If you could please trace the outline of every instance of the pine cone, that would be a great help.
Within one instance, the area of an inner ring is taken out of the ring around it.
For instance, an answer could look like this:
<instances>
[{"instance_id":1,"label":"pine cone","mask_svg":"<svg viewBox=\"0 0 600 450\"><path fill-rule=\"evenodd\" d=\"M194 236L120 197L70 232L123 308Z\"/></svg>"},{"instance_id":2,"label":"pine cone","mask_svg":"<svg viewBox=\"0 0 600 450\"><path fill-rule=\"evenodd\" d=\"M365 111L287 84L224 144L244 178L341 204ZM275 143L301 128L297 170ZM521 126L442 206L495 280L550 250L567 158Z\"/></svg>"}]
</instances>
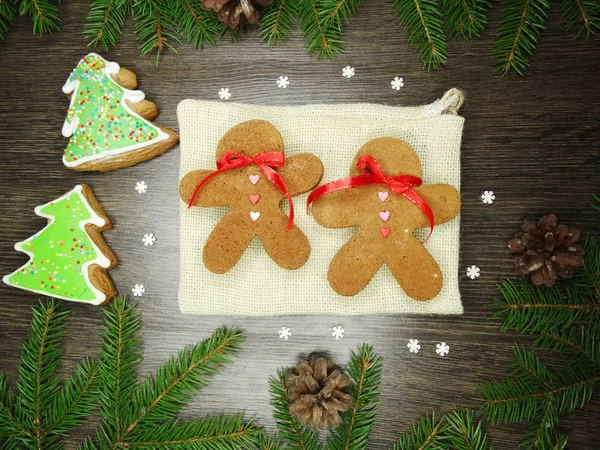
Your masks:
<instances>
[{"instance_id":1,"label":"pine cone","mask_svg":"<svg viewBox=\"0 0 600 450\"><path fill-rule=\"evenodd\" d=\"M582 246L576 243L580 236L580 231L574 228L570 228L563 224L557 226L557 217L552 213L541 218L537 224L525 219L521 227L523 231L515 234L515 238L509 242L508 247L515 252L523 253L515 260L516 273L523 275L531 275L531 281L536 285L545 284L552 287L558 277L565 278L572 278L574 273L573 268L583 266L584 262L583 256L584 250Z\"/></svg>"},{"instance_id":2,"label":"pine cone","mask_svg":"<svg viewBox=\"0 0 600 450\"><path fill-rule=\"evenodd\" d=\"M265 7L272 3L273 0L201 0L204 9L217 13L220 20L223 24L229 27L234 28L238 27L241 19L250 24L255 24L258 20L260 11Z\"/></svg>"},{"instance_id":3,"label":"pine cone","mask_svg":"<svg viewBox=\"0 0 600 450\"><path fill-rule=\"evenodd\" d=\"M349 376L336 367L332 359L316 353L312 353L307 360L301 360L296 367L297 374L290 375L285 379L288 387L288 397L291 403L289 412L300 421L306 427L317 430L338 427L340 419L339 413L346 411L351 405L351 398L346 392L352 382Z\"/></svg>"}]
</instances>

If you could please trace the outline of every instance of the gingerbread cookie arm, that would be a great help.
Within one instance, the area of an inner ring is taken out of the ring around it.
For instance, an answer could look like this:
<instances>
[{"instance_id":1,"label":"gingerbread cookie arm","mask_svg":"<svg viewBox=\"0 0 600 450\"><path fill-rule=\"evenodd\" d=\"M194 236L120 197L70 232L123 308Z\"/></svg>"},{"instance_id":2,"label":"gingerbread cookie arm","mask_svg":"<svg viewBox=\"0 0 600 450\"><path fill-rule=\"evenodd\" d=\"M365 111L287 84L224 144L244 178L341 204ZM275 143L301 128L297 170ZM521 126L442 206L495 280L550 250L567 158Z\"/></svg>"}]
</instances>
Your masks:
<instances>
[{"instance_id":1,"label":"gingerbread cookie arm","mask_svg":"<svg viewBox=\"0 0 600 450\"><path fill-rule=\"evenodd\" d=\"M384 261L381 251L368 251L373 241L360 232L353 235L336 254L332 260L328 272L328 279L331 286L338 294L346 296L351 296L356 294L363 290L380 268Z\"/></svg>"},{"instance_id":2,"label":"gingerbread cookie arm","mask_svg":"<svg viewBox=\"0 0 600 450\"><path fill-rule=\"evenodd\" d=\"M309 241L302 231L294 224L290 230L285 230L288 222L288 217L280 211L276 212L269 213L270 226L256 231L266 252L275 263L286 270L294 270L299 268L304 265L310 256L311 248Z\"/></svg>"},{"instance_id":3,"label":"gingerbread cookie arm","mask_svg":"<svg viewBox=\"0 0 600 450\"><path fill-rule=\"evenodd\" d=\"M239 260L255 235L253 226L251 221L247 219L238 212L232 211L223 217L213 230L207 240L203 250L203 261L206 267L213 273L222 274L230 270Z\"/></svg>"},{"instance_id":4,"label":"gingerbread cookie arm","mask_svg":"<svg viewBox=\"0 0 600 450\"><path fill-rule=\"evenodd\" d=\"M456 217L460 210L461 201L459 192L453 186L446 184L432 184L413 189L420 194L426 201L433 212L435 225L439 225L448 222ZM411 215L412 219L411 223L407 224L411 228L425 228L430 226L429 222L425 214Z\"/></svg>"},{"instance_id":5,"label":"gingerbread cookie arm","mask_svg":"<svg viewBox=\"0 0 600 450\"><path fill-rule=\"evenodd\" d=\"M285 183L291 196L295 196L306 192L318 185L323 175L323 166L319 158L311 154L299 154L286 158L284 165L277 170Z\"/></svg>"},{"instance_id":6,"label":"gingerbread cookie arm","mask_svg":"<svg viewBox=\"0 0 600 450\"><path fill-rule=\"evenodd\" d=\"M416 300L422 301L431 299L439 293L442 287L443 279L441 271L437 263L433 257L420 242L412 237L407 241L403 241L401 247L397 245L393 245L388 248L385 254L385 261L398 282L407 295Z\"/></svg>"},{"instance_id":7,"label":"gingerbread cookie arm","mask_svg":"<svg viewBox=\"0 0 600 450\"><path fill-rule=\"evenodd\" d=\"M357 189L343 189L326 195L317 199L311 206L311 212L317 222L321 225L328 228L345 228L359 225L362 221L362 218L366 212L366 208L361 208L365 203L361 199L364 194Z\"/></svg>"},{"instance_id":8,"label":"gingerbread cookie arm","mask_svg":"<svg viewBox=\"0 0 600 450\"><path fill-rule=\"evenodd\" d=\"M212 206L228 206L231 202L232 189L228 189L228 184L219 181L219 178L227 176L227 174L220 174L206 182L206 183L197 193L193 206L211 207ZM209 170L196 170L186 174L181 181L179 189L181 198L186 204L189 203L196 188L201 181L214 171Z\"/></svg>"}]
</instances>

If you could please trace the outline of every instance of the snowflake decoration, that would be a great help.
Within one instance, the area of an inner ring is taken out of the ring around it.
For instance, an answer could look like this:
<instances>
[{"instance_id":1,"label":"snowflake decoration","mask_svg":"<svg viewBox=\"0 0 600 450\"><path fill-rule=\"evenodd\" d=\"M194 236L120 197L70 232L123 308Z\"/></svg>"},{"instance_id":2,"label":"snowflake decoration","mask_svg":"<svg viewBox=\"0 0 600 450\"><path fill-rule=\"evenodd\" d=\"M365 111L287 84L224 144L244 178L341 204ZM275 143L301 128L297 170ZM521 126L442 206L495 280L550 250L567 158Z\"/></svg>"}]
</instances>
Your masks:
<instances>
[{"instance_id":1,"label":"snowflake decoration","mask_svg":"<svg viewBox=\"0 0 600 450\"><path fill-rule=\"evenodd\" d=\"M284 89L288 87L290 83L289 78L286 76L280 76L276 81L278 87Z\"/></svg>"},{"instance_id":2,"label":"snowflake decoration","mask_svg":"<svg viewBox=\"0 0 600 450\"><path fill-rule=\"evenodd\" d=\"M222 100L228 100L231 96L232 95L229 89L230 88L221 88L218 93L219 98Z\"/></svg>"},{"instance_id":3,"label":"snowflake decoration","mask_svg":"<svg viewBox=\"0 0 600 450\"><path fill-rule=\"evenodd\" d=\"M480 268L474 265L471 266L466 269L466 275L471 279L473 280L479 277L480 275Z\"/></svg>"},{"instance_id":4,"label":"snowflake decoration","mask_svg":"<svg viewBox=\"0 0 600 450\"><path fill-rule=\"evenodd\" d=\"M409 341L407 344L407 346L409 350L409 352L414 353L418 353L421 348L421 345L420 345L418 340L416 339L409 339Z\"/></svg>"},{"instance_id":5,"label":"snowflake decoration","mask_svg":"<svg viewBox=\"0 0 600 450\"><path fill-rule=\"evenodd\" d=\"M147 234L144 234L142 241L143 242L145 246L152 246L154 245L156 241L156 237L151 233Z\"/></svg>"},{"instance_id":6,"label":"snowflake decoration","mask_svg":"<svg viewBox=\"0 0 600 450\"><path fill-rule=\"evenodd\" d=\"M352 78L355 74L355 68L350 66L347 66L342 69L342 75L347 78Z\"/></svg>"},{"instance_id":7,"label":"snowflake decoration","mask_svg":"<svg viewBox=\"0 0 600 450\"><path fill-rule=\"evenodd\" d=\"M147 192L148 186L144 181L140 181L136 183L135 189L139 194L143 194Z\"/></svg>"},{"instance_id":8,"label":"snowflake decoration","mask_svg":"<svg viewBox=\"0 0 600 450\"><path fill-rule=\"evenodd\" d=\"M338 325L333 327L331 333L333 337L337 340L342 339L344 336L344 332L345 332L344 328L340 325Z\"/></svg>"},{"instance_id":9,"label":"snowflake decoration","mask_svg":"<svg viewBox=\"0 0 600 450\"><path fill-rule=\"evenodd\" d=\"M494 201L496 197L493 191L484 191L484 192L481 196L482 202L485 204L492 204Z\"/></svg>"},{"instance_id":10,"label":"snowflake decoration","mask_svg":"<svg viewBox=\"0 0 600 450\"><path fill-rule=\"evenodd\" d=\"M284 326L280 328L278 332L279 334L279 338L284 340L288 340L292 335L291 328L286 326Z\"/></svg>"},{"instance_id":11,"label":"snowflake decoration","mask_svg":"<svg viewBox=\"0 0 600 450\"><path fill-rule=\"evenodd\" d=\"M404 85L404 83L403 78L399 77L396 76L391 82L391 85L392 89L399 91Z\"/></svg>"},{"instance_id":12,"label":"snowflake decoration","mask_svg":"<svg viewBox=\"0 0 600 450\"><path fill-rule=\"evenodd\" d=\"M144 285L140 284L135 284L133 288L132 287L132 292L135 297L141 297L145 292L145 290Z\"/></svg>"},{"instance_id":13,"label":"snowflake decoration","mask_svg":"<svg viewBox=\"0 0 600 450\"><path fill-rule=\"evenodd\" d=\"M442 342L436 345L436 353L440 355L440 356L444 356L448 354L450 350L450 347L444 342Z\"/></svg>"}]
</instances>

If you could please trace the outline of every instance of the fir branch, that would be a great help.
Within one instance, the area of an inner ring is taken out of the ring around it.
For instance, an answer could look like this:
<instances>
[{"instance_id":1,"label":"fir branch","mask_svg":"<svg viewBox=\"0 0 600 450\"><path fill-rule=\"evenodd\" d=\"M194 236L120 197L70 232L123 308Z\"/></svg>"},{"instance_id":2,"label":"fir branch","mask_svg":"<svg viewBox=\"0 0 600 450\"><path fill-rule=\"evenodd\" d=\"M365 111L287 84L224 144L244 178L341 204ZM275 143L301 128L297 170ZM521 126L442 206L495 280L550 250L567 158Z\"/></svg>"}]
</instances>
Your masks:
<instances>
[{"instance_id":1,"label":"fir branch","mask_svg":"<svg viewBox=\"0 0 600 450\"><path fill-rule=\"evenodd\" d=\"M568 32L574 27L578 27L574 38L584 35L589 40L596 31L600 29L600 4L595 0L563 0L560 6L560 11L562 16L566 21L565 27Z\"/></svg>"},{"instance_id":2,"label":"fir branch","mask_svg":"<svg viewBox=\"0 0 600 450\"><path fill-rule=\"evenodd\" d=\"M60 28L58 24L59 20L57 6L50 0L21 0L19 9L19 13L21 16L30 15L33 21L33 32L43 36L46 34L50 34L54 31L58 31Z\"/></svg>"},{"instance_id":3,"label":"fir branch","mask_svg":"<svg viewBox=\"0 0 600 450\"><path fill-rule=\"evenodd\" d=\"M20 416L16 406L16 400L7 384L6 379L0 372L0 443L2 443L2 439L6 438L13 441L32 442L33 434L23 426L24 418ZM5 441L3 445L8 446Z\"/></svg>"},{"instance_id":4,"label":"fir branch","mask_svg":"<svg viewBox=\"0 0 600 450\"><path fill-rule=\"evenodd\" d=\"M441 420L436 421L435 416L435 412L420 418L418 422L414 424L410 431L400 435L397 441L393 446L393 450L432 450L445 447L443 447L447 440L447 424L443 416Z\"/></svg>"},{"instance_id":5,"label":"fir branch","mask_svg":"<svg viewBox=\"0 0 600 450\"><path fill-rule=\"evenodd\" d=\"M331 439L328 443L329 450L365 449L369 443L371 432L374 422L379 401L381 374L383 359L374 353L373 347L366 345L362 345L357 352L352 352L348 371L354 383L350 388L349 394L353 401L351 408L341 415L340 425L331 432Z\"/></svg>"},{"instance_id":6,"label":"fir branch","mask_svg":"<svg viewBox=\"0 0 600 450\"><path fill-rule=\"evenodd\" d=\"M8 31L10 25L14 22L18 9L17 4L15 0L0 0L0 39L4 38L4 34Z\"/></svg>"},{"instance_id":7,"label":"fir branch","mask_svg":"<svg viewBox=\"0 0 600 450\"><path fill-rule=\"evenodd\" d=\"M179 26L176 18L172 17L174 9L173 2L179 0L133 0L133 5L132 9L135 23L134 27L136 35L141 43L139 47L141 56L156 50L156 65L158 66L159 60L161 55L165 50L169 49L176 53L175 45L181 44L178 32Z\"/></svg>"},{"instance_id":8,"label":"fir branch","mask_svg":"<svg viewBox=\"0 0 600 450\"><path fill-rule=\"evenodd\" d=\"M453 39L470 39L474 36L478 37L480 32L484 29L487 23L486 18L486 14L491 5L491 0L446 0L441 3L441 10L445 23L445 28L449 33L449 37Z\"/></svg>"},{"instance_id":9,"label":"fir branch","mask_svg":"<svg viewBox=\"0 0 600 450\"><path fill-rule=\"evenodd\" d=\"M262 432L253 423L244 423L242 415L237 415L230 417L222 416L198 420L179 421L172 419L149 426L141 426L125 441L119 444L125 448L140 448L184 450L198 450L255 448L259 443Z\"/></svg>"},{"instance_id":10,"label":"fir branch","mask_svg":"<svg viewBox=\"0 0 600 450\"><path fill-rule=\"evenodd\" d=\"M584 256L584 266L575 272L575 283L582 292L590 298L590 303L600 306L600 243L596 235L588 234L583 245L585 251Z\"/></svg>"},{"instance_id":11,"label":"fir branch","mask_svg":"<svg viewBox=\"0 0 600 450\"><path fill-rule=\"evenodd\" d=\"M194 48L202 48L205 44L211 46L216 44L216 40L223 34L225 28L218 18L218 17L202 8L202 2L199 0L181 0L176 3L180 8L177 15L187 38L188 43L192 43Z\"/></svg>"},{"instance_id":12,"label":"fir branch","mask_svg":"<svg viewBox=\"0 0 600 450\"><path fill-rule=\"evenodd\" d=\"M600 305L587 295L585 295L586 289L573 283L566 285L563 290L556 286L551 287L535 286L523 279L517 287L512 281L504 280L498 287L502 298L495 298L492 307L499 310L492 315L505 315L505 321L501 329L505 331L513 327L519 332L530 331L534 332L547 329L570 326L584 319L596 321L600 318Z\"/></svg>"},{"instance_id":13,"label":"fir branch","mask_svg":"<svg viewBox=\"0 0 600 450\"><path fill-rule=\"evenodd\" d=\"M45 304L41 302L33 311L32 325L28 340L23 346L21 355L22 363L18 368L18 378L19 408L22 412L25 421L23 425L31 434L37 446L41 447L45 440L46 414L59 390L59 379L54 374L59 364L62 353L62 338L64 334L65 320L69 312L57 312L58 304L52 299Z\"/></svg>"},{"instance_id":14,"label":"fir branch","mask_svg":"<svg viewBox=\"0 0 600 450\"><path fill-rule=\"evenodd\" d=\"M319 433L304 427L289 412L290 403L287 394L287 387L285 381L288 375L288 369L282 369L278 371L277 378L270 378L269 383L269 389L271 398L270 403L273 407L273 416L278 428L281 439L292 450L320 450L319 437Z\"/></svg>"},{"instance_id":15,"label":"fir branch","mask_svg":"<svg viewBox=\"0 0 600 450\"><path fill-rule=\"evenodd\" d=\"M584 327L583 326L576 329L572 328L564 330L552 329L536 333L533 337L533 342L538 347L556 352L560 352L568 354L573 358L585 358L591 363L596 365L600 364L600 345L597 335L592 328L588 326ZM574 362L572 358L570 362Z\"/></svg>"},{"instance_id":16,"label":"fir branch","mask_svg":"<svg viewBox=\"0 0 600 450\"><path fill-rule=\"evenodd\" d=\"M509 0L508 5L504 8L492 54L498 60L498 67L492 72L502 77L507 76L510 70L516 71L520 76L528 65L528 59L534 52L542 30L544 29L549 5L547 0Z\"/></svg>"},{"instance_id":17,"label":"fir branch","mask_svg":"<svg viewBox=\"0 0 600 450\"><path fill-rule=\"evenodd\" d=\"M138 333L140 322L139 314L135 309L135 305L127 306L125 297L116 297L105 310L105 316L101 356L100 371L102 386L100 400L100 408L104 424L104 433L119 440L123 434L128 424L127 419L131 404L131 397L137 386L137 371L142 359Z\"/></svg>"},{"instance_id":18,"label":"fir branch","mask_svg":"<svg viewBox=\"0 0 600 450\"><path fill-rule=\"evenodd\" d=\"M190 348L185 348L177 356L173 357L158 369L153 379L149 378L141 385L133 398L133 417L123 436L132 432L136 426L166 419L174 419L180 410L191 398L194 394L207 384L210 378L217 373L221 366L232 361L229 356L235 354L242 340L242 334L237 330L229 330L223 327L213 333L211 337Z\"/></svg>"},{"instance_id":19,"label":"fir branch","mask_svg":"<svg viewBox=\"0 0 600 450\"><path fill-rule=\"evenodd\" d=\"M84 29L84 34L85 38L90 40L89 45L96 47L100 45L105 52L115 45L122 30L127 13L130 7L128 0L93 0L90 11L87 17Z\"/></svg>"},{"instance_id":20,"label":"fir branch","mask_svg":"<svg viewBox=\"0 0 600 450\"><path fill-rule=\"evenodd\" d=\"M355 15L363 4L365 0L323 0L324 6L325 23L332 23L340 27L345 23L347 24L350 16Z\"/></svg>"},{"instance_id":21,"label":"fir branch","mask_svg":"<svg viewBox=\"0 0 600 450\"><path fill-rule=\"evenodd\" d=\"M293 27L294 17L296 11L295 7L296 5L293 0L274 0L265 10L260 23L259 35L262 41L266 41L270 46L283 42L291 33Z\"/></svg>"},{"instance_id":22,"label":"fir branch","mask_svg":"<svg viewBox=\"0 0 600 450\"><path fill-rule=\"evenodd\" d=\"M410 32L410 42L416 45L416 51L419 58L423 62L428 71L432 68L436 69L445 64L447 56L447 49L440 12L438 8L436 0L394 0L394 8L401 24L405 30Z\"/></svg>"},{"instance_id":23,"label":"fir branch","mask_svg":"<svg viewBox=\"0 0 600 450\"><path fill-rule=\"evenodd\" d=\"M319 0L302 0L298 10L298 17L301 28L304 34L304 40L309 53L317 52L317 58L332 58L342 52L343 48L341 27L327 20L327 12Z\"/></svg>"},{"instance_id":24,"label":"fir branch","mask_svg":"<svg viewBox=\"0 0 600 450\"><path fill-rule=\"evenodd\" d=\"M475 421L473 411L466 410L464 411L455 411L451 414L446 416L446 421L448 425L446 429L448 433L448 442L443 444L454 450L493 450L493 446L489 444L487 437L482 428L481 421Z\"/></svg>"}]
</instances>

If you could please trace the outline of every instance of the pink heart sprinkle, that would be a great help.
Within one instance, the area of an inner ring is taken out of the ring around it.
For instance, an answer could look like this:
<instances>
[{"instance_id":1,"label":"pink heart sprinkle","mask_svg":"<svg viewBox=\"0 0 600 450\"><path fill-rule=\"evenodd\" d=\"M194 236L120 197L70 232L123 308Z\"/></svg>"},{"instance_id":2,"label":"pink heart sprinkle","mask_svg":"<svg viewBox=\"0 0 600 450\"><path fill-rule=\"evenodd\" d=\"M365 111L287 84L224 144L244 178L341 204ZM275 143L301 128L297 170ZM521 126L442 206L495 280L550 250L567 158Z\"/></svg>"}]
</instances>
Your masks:
<instances>
[{"instance_id":1,"label":"pink heart sprinkle","mask_svg":"<svg viewBox=\"0 0 600 450\"><path fill-rule=\"evenodd\" d=\"M384 191L380 191L382 192L378 192L378 196L381 202L385 201L388 197L389 193Z\"/></svg>"},{"instance_id":2,"label":"pink heart sprinkle","mask_svg":"<svg viewBox=\"0 0 600 450\"><path fill-rule=\"evenodd\" d=\"M252 204L256 204L259 200L260 196L259 194L249 194L249 198L252 203Z\"/></svg>"},{"instance_id":3,"label":"pink heart sprinkle","mask_svg":"<svg viewBox=\"0 0 600 450\"><path fill-rule=\"evenodd\" d=\"M249 179L252 184L255 185L256 185L259 180L260 176L261 175L255 174L251 175L249 175Z\"/></svg>"},{"instance_id":4,"label":"pink heart sprinkle","mask_svg":"<svg viewBox=\"0 0 600 450\"><path fill-rule=\"evenodd\" d=\"M389 219L390 215L390 211L382 211L379 213L379 217L385 222Z\"/></svg>"},{"instance_id":5,"label":"pink heart sprinkle","mask_svg":"<svg viewBox=\"0 0 600 450\"><path fill-rule=\"evenodd\" d=\"M386 227L381 227L380 230L381 235L385 238L387 238L391 231L391 229Z\"/></svg>"}]
</instances>

